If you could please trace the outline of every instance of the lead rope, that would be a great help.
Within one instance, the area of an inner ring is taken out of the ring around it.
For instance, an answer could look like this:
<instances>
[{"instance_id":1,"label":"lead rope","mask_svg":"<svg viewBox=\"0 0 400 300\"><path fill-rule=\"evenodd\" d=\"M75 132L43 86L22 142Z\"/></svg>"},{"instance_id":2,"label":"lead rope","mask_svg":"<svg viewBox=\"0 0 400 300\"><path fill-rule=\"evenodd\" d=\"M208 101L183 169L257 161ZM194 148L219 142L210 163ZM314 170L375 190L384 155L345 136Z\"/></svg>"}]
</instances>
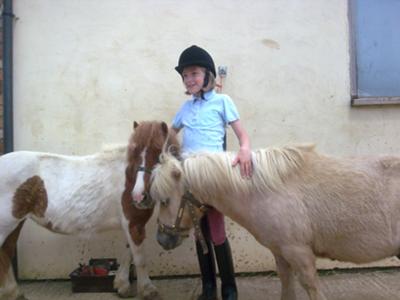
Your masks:
<instances>
[{"instance_id":1,"label":"lead rope","mask_svg":"<svg viewBox=\"0 0 400 300\"><path fill-rule=\"evenodd\" d=\"M204 236L200 227L200 219L196 216L194 205L191 203L193 202L188 201L189 214L190 214L192 221L194 225L195 234L195 238L200 242L203 252L203 254L207 254L209 251Z\"/></svg>"},{"instance_id":2,"label":"lead rope","mask_svg":"<svg viewBox=\"0 0 400 300\"><path fill-rule=\"evenodd\" d=\"M195 237L200 243L202 247L203 253L203 254L207 254L209 250L208 249L203 233L200 227L200 218L197 217L195 210L195 208L198 208L201 212L205 213L209 208L209 207L203 204L195 198L191 192L187 191L183 196L183 200L182 202L186 203L188 206L189 213L194 226L195 236ZM182 212L178 212L178 216L179 218L179 213L183 215L183 209L184 205L181 204L181 206L179 210L182 210Z\"/></svg>"}]
</instances>

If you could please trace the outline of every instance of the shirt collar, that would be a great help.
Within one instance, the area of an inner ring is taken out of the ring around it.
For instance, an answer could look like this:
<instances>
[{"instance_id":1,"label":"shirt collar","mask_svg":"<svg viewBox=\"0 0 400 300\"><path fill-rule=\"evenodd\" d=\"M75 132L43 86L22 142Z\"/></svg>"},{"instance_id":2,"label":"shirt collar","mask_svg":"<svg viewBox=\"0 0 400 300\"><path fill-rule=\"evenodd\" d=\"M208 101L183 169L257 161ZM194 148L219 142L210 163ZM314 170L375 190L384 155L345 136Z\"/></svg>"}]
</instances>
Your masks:
<instances>
[{"instance_id":1,"label":"shirt collar","mask_svg":"<svg viewBox=\"0 0 400 300\"><path fill-rule=\"evenodd\" d=\"M203 100L207 101L211 99L215 94L216 93L214 89L213 89L209 91L204 93L203 96L204 99L200 98L201 97L196 97L192 96L193 101L202 100Z\"/></svg>"}]
</instances>

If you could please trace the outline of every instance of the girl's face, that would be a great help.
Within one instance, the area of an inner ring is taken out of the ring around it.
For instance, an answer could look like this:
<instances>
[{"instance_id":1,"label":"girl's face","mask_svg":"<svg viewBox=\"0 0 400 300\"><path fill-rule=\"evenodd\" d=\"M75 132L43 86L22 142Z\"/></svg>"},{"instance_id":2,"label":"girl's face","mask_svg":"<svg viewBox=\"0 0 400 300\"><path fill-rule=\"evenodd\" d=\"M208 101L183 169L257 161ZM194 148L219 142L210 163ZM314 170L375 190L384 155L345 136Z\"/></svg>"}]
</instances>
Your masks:
<instances>
[{"instance_id":1,"label":"girl's face","mask_svg":"<svg viewBox=\"0 0 400 300\"><path fill-rule=\"evenodd\" d=\"M183 81L184 85L188 92L189 93L193 95L199 95L200 92L203 87L205 75L205 68L204 68L197 66L188 66L190 67L185 67L182 73Z\"/></svg>"}]
</instances>

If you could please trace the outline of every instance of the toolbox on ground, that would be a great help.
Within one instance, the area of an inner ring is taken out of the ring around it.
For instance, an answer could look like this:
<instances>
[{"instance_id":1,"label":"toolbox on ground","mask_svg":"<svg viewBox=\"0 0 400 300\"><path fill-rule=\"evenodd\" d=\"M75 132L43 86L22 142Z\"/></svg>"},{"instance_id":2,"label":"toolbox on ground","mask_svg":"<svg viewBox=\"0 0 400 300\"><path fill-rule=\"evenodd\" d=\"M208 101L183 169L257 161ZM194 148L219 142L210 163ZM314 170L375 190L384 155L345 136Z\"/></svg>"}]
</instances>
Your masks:
<instances>
[{"instance_id":1,"label":"toolbox on ground","mask_svg":"<svg viewBox=\"0 0 400 300\"><path fill-rule=\"evenodd\" d=\"M89 264L80 264L78 268L73 271L70 275L72 286L72 292L76 293L85 292L114 292L116 291L113 286L113 282L117 271L119 266L116 259L112 258L110 259L105 258L101 259L90 259Z\"/></svg>"}]
</instances>

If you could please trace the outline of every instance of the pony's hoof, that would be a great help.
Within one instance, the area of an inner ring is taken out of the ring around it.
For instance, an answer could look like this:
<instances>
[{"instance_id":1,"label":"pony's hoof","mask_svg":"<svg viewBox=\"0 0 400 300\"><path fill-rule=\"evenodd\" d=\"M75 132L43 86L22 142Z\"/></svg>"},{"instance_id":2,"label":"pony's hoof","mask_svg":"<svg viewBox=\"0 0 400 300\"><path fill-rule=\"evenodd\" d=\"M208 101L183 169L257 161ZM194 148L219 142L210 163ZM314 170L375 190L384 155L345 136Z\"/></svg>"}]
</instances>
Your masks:
<instances>
[{"instance_id":1,"label":"pony's hoof","mask_svg":"<svg viewBox=\"0 0 400 300\"><path fill-rule=\"evenodd\" d=\"M149 284L145 286L142 296L143 300L162 300L162 298L159 294L157 289L154 285L150 284Z\"/></svg>"},{"instance_id":2,"label":"pony's hoof","mask_svg":"<svg viewBox=\"0 0 400 300\"><path fill-rule=\"evenodd\" d=\"M163 300L163 299L159 294L158 292L153 292L149 294L144 296L143 299L144 300Z\"/></svg>"},{"instance_id":3,"label":"pony's hoof","mask_svg":"<svg viewBox=\"0 0 400 300\"><path fill-rule=\"evenodd\" d=\"M119 288L117 292L119 297L122 298L127 298L134 297L138 294L137 293L136 285L132 284L131 285L121 288Z\"/></svg>"},{"instance_id":4,"label":"pony's hoof","mask_svg":"<svg viewBox=\"0 0 400 300\"><path fill-rule=\"evenodd\" d=\"M21 295L17 295L19 296L15 299L18 300L27 300L29 299L25 297L24 294L19 294Z\"/></svg>"}]
</instances>

